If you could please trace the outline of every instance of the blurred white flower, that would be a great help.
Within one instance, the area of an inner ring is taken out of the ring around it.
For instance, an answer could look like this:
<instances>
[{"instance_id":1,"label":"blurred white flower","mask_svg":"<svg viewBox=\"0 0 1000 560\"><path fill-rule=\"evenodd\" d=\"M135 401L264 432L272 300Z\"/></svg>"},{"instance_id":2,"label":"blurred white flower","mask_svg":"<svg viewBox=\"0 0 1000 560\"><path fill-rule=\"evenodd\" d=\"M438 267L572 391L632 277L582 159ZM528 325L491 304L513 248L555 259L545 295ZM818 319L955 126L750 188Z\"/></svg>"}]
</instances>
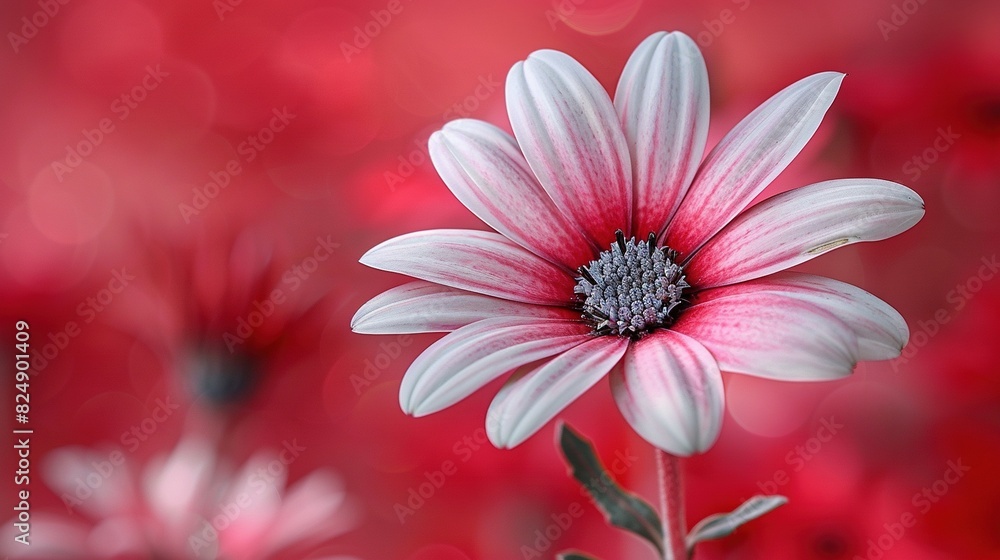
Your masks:
<instances>
[{"instance_id":1,"label":"blurred white flower","mask_svg":"<svg viewBox=\"0 0 1000 560\"><path fill-rule=\"evenodd\" d=\"M138 478L121 451L102 452L77 446L54 450L43 463L43 477L67 506L67 512L44 511L32 512L29 547L14 541L15 527L7 523L0 552L14 558L115 558L256 559L304 557L320 545L352 528L358 516L349 502L340 479L326 470L314 471L286 489L288 467L302 449L293 441L279 452L265 451L252 456L238 472L226 467L205 439L190 437L181 441L170 454L150 462ZM346 557L329 557L334 560L353 560Z\"/></svg>"}]
</instances>

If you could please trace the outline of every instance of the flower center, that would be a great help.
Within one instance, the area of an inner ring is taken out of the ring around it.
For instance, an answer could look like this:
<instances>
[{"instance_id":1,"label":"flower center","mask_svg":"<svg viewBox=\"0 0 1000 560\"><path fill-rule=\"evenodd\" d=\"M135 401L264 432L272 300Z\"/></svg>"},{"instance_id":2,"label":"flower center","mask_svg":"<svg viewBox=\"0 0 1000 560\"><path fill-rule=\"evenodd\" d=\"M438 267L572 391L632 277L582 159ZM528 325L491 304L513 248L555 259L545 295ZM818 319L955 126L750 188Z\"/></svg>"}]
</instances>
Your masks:
<instances>
[{"instance_id":1,"label":"flower center","mask_svg":"<svg viewBox=\"0 0 1000 560\"><path fill-rule=\"evenodd\" d=\"M193 392L214 405L221 406L238 402L248 396L255 387L259 372L256 360L251 356L238 350L234 353L227 352L220 348L203 347L194 351L189 358L189 370L192 375Z\"/></svg>"},{"instance_id":2,"label":"flower center","mask_svg":"<svg viewBox=\"0 0 1000 560\"><path fill-rule=\"evenodd\" d=\"M684 301L684 290L690 287L686 281L681 267L674 263L678 253L666 247L657 249L655 234L650 233L647 240L636 242L635 237L626 240L622 231L617 230L615 244L608 250L601 252L597 259L578 269L580 276L574 290L582 300L583 318L593 324L595 335L614 334L621 336L636 337L657 327L670 325L676 316L677 309Z\"/></svg>"}]
</instances>

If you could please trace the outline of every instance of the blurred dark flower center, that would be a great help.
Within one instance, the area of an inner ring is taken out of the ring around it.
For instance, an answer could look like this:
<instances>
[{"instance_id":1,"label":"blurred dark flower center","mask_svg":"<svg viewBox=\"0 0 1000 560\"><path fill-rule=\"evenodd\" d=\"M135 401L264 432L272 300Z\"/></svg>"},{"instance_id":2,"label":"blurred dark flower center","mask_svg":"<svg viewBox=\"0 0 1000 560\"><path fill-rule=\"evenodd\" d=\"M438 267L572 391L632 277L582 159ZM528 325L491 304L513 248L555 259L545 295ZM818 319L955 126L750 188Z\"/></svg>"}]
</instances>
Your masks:
<instances>
[{"instance_id":1,"label":"blurred dark flower center","mask_svg":"<svg viewBox=\"0 0 1000 560\"><path fill-rule=\"evenodd\" d=\"M618 229L615 242L608 250L601 252L597 259L578 269L580 276L574 290L583 300L582 307L583 317L593 325L595 334L611 334L634 337L657 327L671 324L676 317L677 308L682 304L684 290L689 287L681 267L675 263L678 254L668 247L656 248L656 235L651 232L646 240L625 239L623 232Z\"/></svg>"},{"instance_id":2,"label":"blurred dark flower center","mask_svg":"<svg viewBox=\"0 0 1000 560\"><path fill-rule=\"evenodd\" d=\"M258 375L257 360L245 353L238 350L231 352L221 348L201 348L194 351L191 366L192 381L195 394L216 405L230 404L241 400L248 395L256 383Z\"/></svg>"}]
</instances>

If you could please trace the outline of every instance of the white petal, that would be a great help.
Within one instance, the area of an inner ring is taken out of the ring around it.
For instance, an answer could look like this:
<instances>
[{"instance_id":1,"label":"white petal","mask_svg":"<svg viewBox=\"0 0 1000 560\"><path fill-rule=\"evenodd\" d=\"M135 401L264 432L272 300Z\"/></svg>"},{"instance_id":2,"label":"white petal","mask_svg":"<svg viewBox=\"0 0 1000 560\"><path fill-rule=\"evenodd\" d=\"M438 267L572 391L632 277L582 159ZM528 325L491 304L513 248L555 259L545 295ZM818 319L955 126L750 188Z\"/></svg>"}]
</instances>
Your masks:
<instances>
[{"instance_id":1,"label":"white petal","mask_svg":"<svg viewBox=\"0 0 1000 560\"><path fill-rule=\"evenodd\" d=\"M318 470L311 473L291 487L283 498L279 511L273 520L270 529L272 534L266 543L265 554L272 554L292 545L300 546L314 544L341 534L356 524L356 516L352 509L344 506L346 495L340 478L325 470Z\"/></svg>"},{"instance_id":2,"label":"white petal","mask_svg":"<svg viewBox=\"0 0 1000 560\"><path fill-rule=\"evenodd\" d=\"M500 391L489 408L487 424L487 435L497 448L511 448L518 445L535 433L567 406L601 379L618 363L628 346L628 339L607 336L595 338L566 351L542 365L520 372L509 380Z\"/></svg>"},{"instance_id":3,"label":"white petal","mask_svg":"<svg viewBox=\"0 0 1000 560\"><path fill-rule=\"evenodd\" d=\"M107 460L111 451L105 450L100 451L78 446L68 446L54 449L47 453L40 466L41 477L51 489L60 495L76 496L78 481L83 481L94 469L94 465ZM74 515L80 511L87 517L96 519L121 515L137 500L134 480L130 468L131 461L112 466L114 471L101 482L101 491L89 493L87 498L70 502L69 513Z\"/></svg>"},{"instance_id":4,"label":"white petal","mask_svg":"<svg viewBox=\"0 0 1000 560\"><path fill-rule=\"evenodd\" d=\"M797 155L815 132L837 93L844 75L832 71L810 76L782 90L759 107L732 129L709 154L703 162L693 183L668 228L667 243L687 257L749 204Z\"/></svg>"},{"instance_id":5,"label":"white petal","mask_svg":"<svg viewBox=\"0 0 1000 560\"><path fill-rule=\"evenodd\" d=\"M850 374L859 359L857 337L849 326L826 310L801 299L767 293L737 295L698 303L685 311L672 328L696 339L710 351L717 361L721 370L781 380L802 381L839 379Z\"/></svg>"},{"instance_id":6,"label":"white petal","mask_svg":"<svg viewBox=\"0 0 1000 560\"><path fill-rule=\"evenodd\" d=\"M621 75L614 101L620 117L631 155L634 189L633 233L638 236L661 232L687 192L704 152L709 122L709 89L707 69L699 49L688 36L680 32L658 32L642 42L630 57Z\"/></svg>"},{"instance_id":7,"label":"white petal","mask_svg":"<svg viewBox=\"0 0 1000 560\"><path fill-rule=\"evenodd\" d=\"M846 179L818 183L774 196L756 205L740 215L709 241L693 256L685 270L694 285L706 288L749 280L797 265L835 248L859 242L882 240L902 232L916 224L924 214L923 201L914 191L896 183L874 179Z\"/></svg>"},{"instance_id":8,"label":"white petal","mask_svg":"<svg viewBox=\"0 0 1000 560\"><path fill-rule=\"evenodd\" d=\"M564 53L542 49L531 54L526 61L516 63L508 74L506 86L507 107L514 133L532 171L557 206L566 215L600 247L610 246L616 229L630 231L632 200L631 165L627 144L612 102L598 81L576 61Z\"/></svg>"},{"instance_id":9,"label":"white petal","mask_svg":"<svg viewBox=\"0 0 1000 560\"><path fill-rule=\"evenodd\" d=\"M513 137L493 125L473 119L460 119L449 123L440 131L433 134L429 141L429 153L436 168L448 187L462 203L487 224L516 243L538 255L572 270L594 257L593 246L572 222L560 211L537 181Z\"/></svg>"},{"instance_id":10,"label":"white petal","mask_svg":"<svg viewBox=\"0 0 1000 560\"><path fill-rule=\"evenodd\" d=\"M716 361L706 348L692 338L671 330L659 330L634 343L626 354L623 369L612 372L611 381L613 394L624 417L639 435L660 449L679 456L688 456L705 451L713 445L721 429L724 406L724 390L720 371Z\"/></svg>"},{"instance_id":11,"label":"white petal","mask_svg":"<svg viewBox=\"0 0 1000 560\"><path fill-rule=\"evenodd\" d=\"M369 334L396 334L434 332L449 332L482 319L505 316L562 318L569 319L580 316L578 312L573 312L566 308L522 303L492 297L418 280L390 289L367 302L357 311L350 324L354 332Z\"/></svg>"},{"instance_id":12,"label":"white petal","mask_svg":"<svg viewBox=\"0 0 1000 560\"><path fill-rule=\"evenodd\" d=\"M168 456L152 461L144 473L143 484L146 496L151 508L157 516L171 526L176 526L187 520L196 509L199 497L207 491L215 461L215 456L209 442L199 437L187 437L179 442Z\"/></svg>"},{"instance_id":13,"label":"white petal","mask_svg":"<svg viewBox=\"0 0 1000 560\"><path fill-rule=\"evenodd\" d=\"M909 337L909 331L904 319L895 309L880 299L856 286L821 276L788 272L781 272L767 277L738 284L708 290L699 294L699 301L705 301L743 294L767 292L800 299L828 311L850 327L858 339L859 356L860 360L885 360L899 356Z\"/></svg>"},{"instance_id":14,"label":"white petal","mask_svg":"<svg viewBox=\"0 0 1000 560\"><path fill-rule=\"evenodd\" d=\"M507 317L483 320L458 329L436 342L416 358L403 377L400 392L400 404L404 412L420 417L441 410L461 400L499 376L528 363L558 354L586 341L590 335L591 328L582 322L550 319Z\"/></svg>"},{"instance_id":15,"label":"white petal","mask_svg":"<svg viewBox=\"0 0 1000 560\"><path fill-rule=\"evenodd\" d=\"M472 230L428 230L403 235L384 242L371 249L360 259L361 263L374 268L403 274L444 285L519 302L554 305L563 305L572 300L575 281L565 270L531 253L499 234Z\"/></svg>"}]
</instances>

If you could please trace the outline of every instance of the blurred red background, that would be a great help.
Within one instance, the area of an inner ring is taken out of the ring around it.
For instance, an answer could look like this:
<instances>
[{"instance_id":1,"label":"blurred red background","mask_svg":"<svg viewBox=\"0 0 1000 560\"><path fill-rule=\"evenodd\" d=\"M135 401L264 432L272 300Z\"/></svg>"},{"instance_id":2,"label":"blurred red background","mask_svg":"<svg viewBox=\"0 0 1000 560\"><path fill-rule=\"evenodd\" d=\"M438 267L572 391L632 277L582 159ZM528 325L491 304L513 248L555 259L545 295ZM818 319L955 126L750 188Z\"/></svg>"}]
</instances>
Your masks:
<instances>
[{"instance_id":1,"label":"blurred red background","mask_svg":"<svg viewBox=\"0 0 1000 560\"><path fill-rule=\"evenodd\" d=\"M484 228L439 181L426 155L426 136L449 119L470 115L507 128L503 84L508 67L538 48L560 49L579 59L611 91L631 50L654 30L683 30L701 46L709 68L713 120L710 143L771 94L805 75L829 69L848 75L818 135L764 195L831 178L869 176L902 182L924 197L928 214L915 228L889 241L843 248L802 268L865 287L897 308L911 325L911 343L897 361L863 365L845 382L790 384L727 375L727 415L719 443L706 454L685 462L689 524L759 493L785 493L791 503L697 552L700 559L1000 559L1000 371L1000 291L996 255L1000 239L1000 4L992 1L888 0L815 3L751 0L676 1L592 0L457 2L442 0L275 1L11 0L0 7L0 77L0 321L5 433L14 427L15 321L30 323L34 372L31 382L31 513L66 513L61 500L42 477L53 451L64 447L123 448L130 471L138 474L193 433L209 438L217 455L237 467L260 449L278 449L293 439L306 449L287 469L291 484L322 468L339 474L355 517L354 530L321 542L319 552L365 559L452 560L550 557L573 547L607 558L653 558L645 543L608 527L566 473L549 427L513 451L492 449L482 430L486 407L498 384L431 418L408 419L396 404L399 379L414 356L437 336L367 337L350 333L349 319L361 303L402 279L363 268L356 260L368 247L403 232L440 227ZM570 407L564 418L592 439L622 485L655 496L653 454L620 417L604 384ZM169 397L180 406L132 449L123 437ZM3 443L3 519L14 514L16 455ZM582 506L584 513L564 529L555 522ZM3 551L18 552L7 522Z\"/></svg>"}]
</instances>

